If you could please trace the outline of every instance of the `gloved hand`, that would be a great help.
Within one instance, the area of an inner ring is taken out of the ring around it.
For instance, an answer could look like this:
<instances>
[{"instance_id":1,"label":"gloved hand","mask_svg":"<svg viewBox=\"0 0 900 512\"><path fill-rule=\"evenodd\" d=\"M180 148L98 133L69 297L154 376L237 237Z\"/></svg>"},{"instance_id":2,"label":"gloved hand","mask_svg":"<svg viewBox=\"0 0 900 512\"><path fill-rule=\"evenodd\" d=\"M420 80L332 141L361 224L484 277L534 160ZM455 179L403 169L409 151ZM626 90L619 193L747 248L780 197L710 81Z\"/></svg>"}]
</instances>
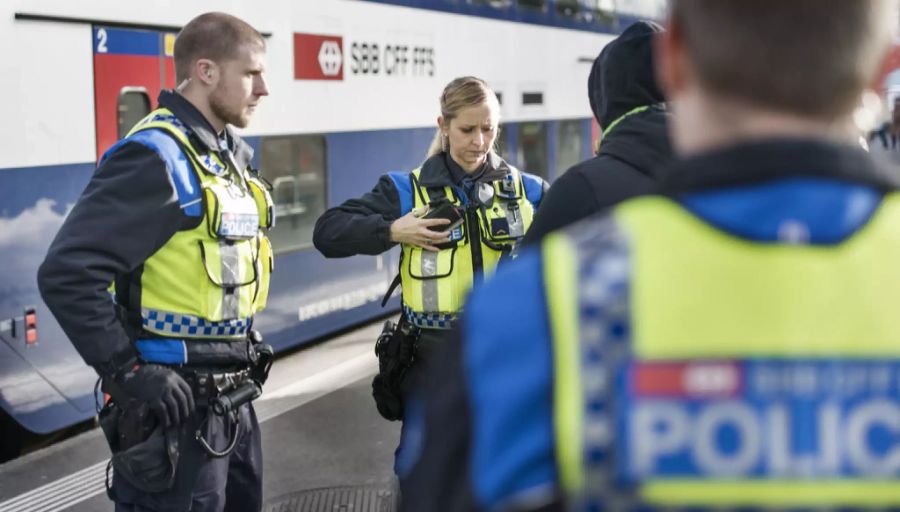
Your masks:
<instances>
[{"instance_id":1,"label":"gloved hand","mask_svg":"<svg viewBox=\"0 0 900 512\"><path fill-rule=\"evenodd\" d=\"M144 364L122 373L117 374L115 382L122 391L132 399L146 403L162 424L168 427L179 424L188 418L195 406L192 390L185 380L174 371L163 366L152 364Z\"/></svg>"}]
</instances>

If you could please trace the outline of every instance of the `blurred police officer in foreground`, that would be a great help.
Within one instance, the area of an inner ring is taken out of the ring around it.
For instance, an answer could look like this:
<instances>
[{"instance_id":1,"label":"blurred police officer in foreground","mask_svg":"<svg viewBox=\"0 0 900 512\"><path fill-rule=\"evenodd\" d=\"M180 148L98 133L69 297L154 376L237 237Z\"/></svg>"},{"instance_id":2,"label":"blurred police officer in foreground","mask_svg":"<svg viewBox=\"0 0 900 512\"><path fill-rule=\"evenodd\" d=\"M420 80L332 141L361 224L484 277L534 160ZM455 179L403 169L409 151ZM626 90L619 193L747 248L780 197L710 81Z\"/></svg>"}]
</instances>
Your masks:
<instances>
[{"instance_id":1,"label":"blurred police officer in foreground","mask_svg":"<svg viewBox=\"0 0 900 512\"><path fill-rule=\"evenodd\" d=\"M401 482L406 510L634 510L678 509L899 507L900 327L895 309L900 300L900 199L897 180L886 176L859 146L851 114L885 56L897 18L892 1L794 0L790 1L672 0L668 29L658 38L658 75L673 109L672 140L680 159L667 170L660 195L627 201L612 211L547 237L539 249L523 254L472 295L463 322L463 344L445 356L447 373L426 390L418 464Z\"/></svg>"},{"instance_id":2,"label":"blurred police officer in foreground","mask_svg":"<svg viewBox=\"0 0 900 512\"><path fill-rule=\"evenodd\" d=\"M263 231L272 225L272 203L265 186L250 164L252 149L227 126L246 127L259 101L269 93L264 78L265 41L259 32L240 19L221 13L209 13L196 17L181 30L173 47L178 89L160 93L159 106L104 155L92 179L53 241L38 277L42 296L85 361L96 369L111 399L99 414L113 454L114 478L110 493L118 511L154 510L249 511L261 509L261 444L257 420L249 400L258 396L272 353L250 329L254 314L265 307L273 252Z\"/></svg>"},{"instance_id":3,"label":"blurred police officer in foreground","mask_svg":"<svg viewBox=\"0 0 900 512\"><path fill-rule=\"evenodd\" d=\"M621 35L606 45L595 60L588 79L588 93L591 106L603 135L596 156L569 169L552 184L535 215L532 226L526 234L523 245L532 245L549 233L634 196L651 193L661 176L661 168L672 157L667 131L668 114L664 103L665 99L654 78L652 52L654 35L662 29L658 24L647 21L639 21L626 28Z\"/></svg>"}]
</instances>

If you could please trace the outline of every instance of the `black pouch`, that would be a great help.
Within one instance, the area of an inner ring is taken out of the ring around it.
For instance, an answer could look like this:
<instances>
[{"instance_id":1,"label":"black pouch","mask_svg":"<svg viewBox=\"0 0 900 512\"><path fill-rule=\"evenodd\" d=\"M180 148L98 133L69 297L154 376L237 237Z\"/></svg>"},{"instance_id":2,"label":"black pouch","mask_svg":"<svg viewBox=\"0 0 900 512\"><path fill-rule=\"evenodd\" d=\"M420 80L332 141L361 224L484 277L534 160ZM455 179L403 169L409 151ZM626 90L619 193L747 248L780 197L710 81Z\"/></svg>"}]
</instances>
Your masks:
<instances>
[{"instance_id":1,"label":"black pouch","mask_svg":"<svg viewBox=\"0 0 900 512\"><path fill-rule=\"evenodd\" d=\"M123 408L111 401L103 409L100 414L100 423L112 452L111 465L117 478L121 477L132 486L142 492L155 493L165 492L173 487L179 455L178 443L179 427L166 428L158 424L146 406L130 404Z\"/></svg>"},{"instance_id":2,"label":"black pouch","mask_svg":"<svg viewBox=\"0 0 900 512\"><path fill-rule=\"evenodd\" d=\"M390 321L385 322L383 329L376 342L375 351L379 361L379 372L372 381L372 391L376 406L381 416L388 420L394 421L402 419L403 413L402 388L403 381L415 358L416 346L418 339L418 330L402 318L396 325Z\"/></svg>"}]
</instances>

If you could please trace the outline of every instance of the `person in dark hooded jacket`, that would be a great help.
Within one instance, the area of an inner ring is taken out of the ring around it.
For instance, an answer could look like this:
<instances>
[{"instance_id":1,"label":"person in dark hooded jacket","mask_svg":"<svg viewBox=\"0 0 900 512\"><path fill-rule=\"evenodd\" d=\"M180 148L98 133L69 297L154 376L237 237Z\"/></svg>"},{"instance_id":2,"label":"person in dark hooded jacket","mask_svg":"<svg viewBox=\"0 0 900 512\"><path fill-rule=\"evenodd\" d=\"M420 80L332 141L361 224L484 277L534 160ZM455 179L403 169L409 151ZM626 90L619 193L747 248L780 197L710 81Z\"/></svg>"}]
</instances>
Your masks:
<instances>
[{"instance_id":1,"label":"person in dark hooded jacket","mask_svg":"<svg viewBox=\"0 0 900 512\"><path fill-rule=\"evenodd\" d=\"M659 25L644 20L631 25L617 38L605 46L594 62L588 81L588 93L591 107L603 133L597 156L570 168L554 182L545 196L523 243L529 246L549 233L631 197L651 192L660 176L658 169L670 158L671 152L667 134L667 119L670 115L665 108L663 95L653 77L652 46L653 35L661 30Z\"/></svg>"}]
</instances>

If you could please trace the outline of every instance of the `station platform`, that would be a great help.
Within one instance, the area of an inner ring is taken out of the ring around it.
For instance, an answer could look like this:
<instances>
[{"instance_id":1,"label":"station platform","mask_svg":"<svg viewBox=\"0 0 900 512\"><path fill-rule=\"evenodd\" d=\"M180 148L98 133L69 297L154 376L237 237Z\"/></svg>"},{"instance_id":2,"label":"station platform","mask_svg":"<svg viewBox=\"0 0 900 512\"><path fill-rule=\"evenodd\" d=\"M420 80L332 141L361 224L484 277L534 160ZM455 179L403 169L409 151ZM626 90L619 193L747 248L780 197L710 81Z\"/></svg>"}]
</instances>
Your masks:
<instances>
[{"instance_id":1,"label":"station platform","mask_svg":"<svg viewBox=\"0 0 900 512\"><path fill-rule=\"evenodd\" d=\"M308 348L281 357L276 361L262 397L255 402L262 432L265 511L274 512L351 510L358 512L393 510L397 499L396 480L393 473L393 454L399 439L400 422L388 422L379 417L371 396L370 382L377 369L373 346L383 324L381 320ZM0 512L109 512L114 507L105 494L104 480L109 451L99 429L94 429L50 447L0 465Z\"/></svg>"}]
</instances>

